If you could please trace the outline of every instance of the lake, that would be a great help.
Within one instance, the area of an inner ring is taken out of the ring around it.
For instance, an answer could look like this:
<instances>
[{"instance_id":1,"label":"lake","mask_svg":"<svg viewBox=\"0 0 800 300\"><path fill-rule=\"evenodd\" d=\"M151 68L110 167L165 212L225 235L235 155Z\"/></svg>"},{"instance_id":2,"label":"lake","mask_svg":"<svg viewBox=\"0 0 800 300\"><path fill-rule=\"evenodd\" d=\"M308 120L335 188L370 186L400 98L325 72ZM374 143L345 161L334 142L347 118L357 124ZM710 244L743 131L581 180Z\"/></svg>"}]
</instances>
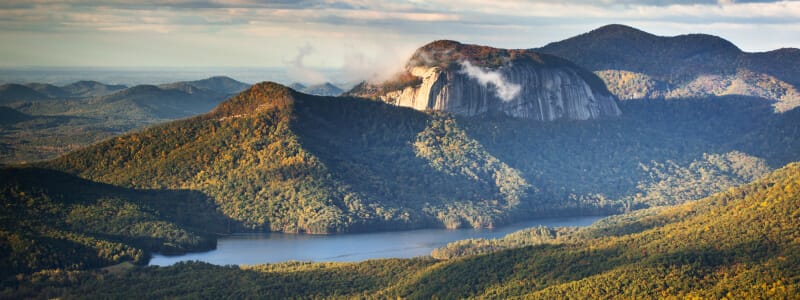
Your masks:
<instances>
[{"instance_id":1,"label":"lake","mask_svg":"<svg viewBox=\"0 0 800 300\"><path fill-rule=\"evenodd\" d=\"M217 249L205 252L188 253L184 255L170 256L154 254L149 265L166 266L182 261L201 261L218 265L248 265L283 262L291 260L321 262L328 261L347 262L381 258L407 258L429 255L432 250L454 241L475 238L497 238L522 229L541 225L554 227L565 226L587 226L602 217L578 217L546 218L517 223L494 229L457 229L453 230L443 229L427 229L404 231L328 235L315 235L272 233L253 233L228 235L218 239Z\"/></svg>"}]
</instances>

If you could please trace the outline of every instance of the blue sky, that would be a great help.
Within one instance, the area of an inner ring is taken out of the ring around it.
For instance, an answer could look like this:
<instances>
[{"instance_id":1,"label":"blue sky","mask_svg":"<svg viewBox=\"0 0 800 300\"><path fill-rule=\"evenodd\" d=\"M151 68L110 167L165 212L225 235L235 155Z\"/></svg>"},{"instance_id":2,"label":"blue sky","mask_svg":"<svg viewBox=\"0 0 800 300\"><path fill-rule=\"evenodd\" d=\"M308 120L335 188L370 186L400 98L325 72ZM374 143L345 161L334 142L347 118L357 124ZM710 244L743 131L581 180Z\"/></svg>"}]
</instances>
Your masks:
<instances>
[{"instance_id":1,"label":"blue sky","mask_svg":"<svg viewBox=\"0 0 800 300\"><path fill-rule=\"evenodd\" d=\"M785 47L800 47L800 1L674 1L660 0L638 1L614 0L487 1L482 0L440 1L369 1L359 0L289 1L216 0L204 1L168 0L57 1L48 0L1 0L0 10L0 67L35 66L122 67L286 67L304 77L308 68L341 68L348 74L359 74L400 66L415 48L435 39L450 39L507 48L532 48L573 36L610 23L627 24L658 35L706 33L722 36L747 51L762 51Z\"/></svg>"}]
</instances>

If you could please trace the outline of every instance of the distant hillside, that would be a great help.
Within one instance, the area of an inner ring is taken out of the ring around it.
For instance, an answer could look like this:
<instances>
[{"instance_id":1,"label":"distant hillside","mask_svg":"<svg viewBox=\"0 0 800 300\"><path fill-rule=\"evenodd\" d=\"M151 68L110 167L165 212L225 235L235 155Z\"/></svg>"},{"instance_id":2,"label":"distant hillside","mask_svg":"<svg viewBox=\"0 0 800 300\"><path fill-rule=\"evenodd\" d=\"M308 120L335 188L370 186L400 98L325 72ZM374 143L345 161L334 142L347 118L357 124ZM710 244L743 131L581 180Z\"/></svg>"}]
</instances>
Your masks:
<instances>
[{"instance_id":1,"label":"distant hillside","mask_svg":"<svg viewBox=\"0 0 800 300\"><path fill-rule=\"evenodd\" d=\"M8 104L19 101L26 101L46 99L50 97L37 91L29 87L23 85L17 84L5 84L0 87L0 104Z\"/></svg>"},{"instance_id":2,"label":"distant hillside","mask_svg":"<svg viewBox=\"0 0 800 300\"><path fill-rule=\"evenodd\" d=\"M338 96L344 93L344 90L328 82L325 83L307 86L299 83L292 83L289 87L297 91L308 94L312 95L325 96Z\"/></svg>"},{"instance_id":3,"label":"distant hillside","mask_svg":"<svg viewBox=\"0 0 800 300\"><path fill-rule=\"evenodd\" d=\"M24 85L50 98L67 98L72 96L70 92L65 90L61 87L56 86L51 84L41 83L29 83Z\"/></svg>"},{"instance_id":4,"label":"distant hillside","mask_svg":"<svg viewBox=\"0 0 800 300\"><path fill-rule=\"evenodd\" d=\"M0 86L0 104L7 104L18 103L27 101L78 98L84 98L91 97L102 96L127 88L123 85L107 85L99 82L91 81L80 81L61 87L44 83L12 84L7 84Z\"/></svg>"},{"instance_id":5,"label":"distant hillside","mask_svg":"<svg viewBox=\"0 0 800 300\"><path fill-rule=\"evenodd\" d=\"M132 119L151 120L168 120L186 117L208 112L225 98L227 94L196 87L188 83L177 83L161 87L150 85L139 85L111 94L89 100L88 104L92 106L85 109L90 110L94 109L103 115L129 115Z\"/></svg>"},{"instance_id":6,"label":"distant hillside","mask_svg":"<svg viewBox=\"0 0 800 300\"><path fill-rule=\"evenodd\" d=\"M453 299L460 298L608 299L720 298L735 299L793 299L800 288L800 230L796 224L800 207L800 164L794 162L756 181L692 203L611 217L584 229L569 231L541 228L514 233L502 239L502 243L543 238L550 240L536 245L447 260L425 258L372 260L356 263L313 263L293 262L242 267L218 266L195 262L182 263L169 267L124 269L116 272L86 271L63 275L57 272L18 277L1 295L8 297L125 297L131 288L144 297L185 296L195 298L223 298L232 295L261 298L362 298Z\"/></svg>"},{"instance_id":7,"label":"distant hillside","mask_svg":"<svg viewBox=\"0 0 800 300\"><path fill-rule=\"evenodd\" d=\"M61 89L67 92L71 97L80 98L91 97L95 97L107 95L127 88L127 86L123 85L109 85L102 83L94 81L79 81L74 83L61 87Z\"/></svg>"},{"instance_id":8,"label":"distant hillside","mask_svg":"<svg viewBox=\"0 0 800 300\"><path fill-rule=\"evenodd\" d=\"M252 228L277 231L320 233L443 226L450 227L489 227L531 216L603 214L690 201L753 179L786 161L800 158L789 146L796 144L799 136L784 136L781 132L791 132L798 122L779 123L769 104L754 98L691 99L684 101L630 101L622 107L628 115L617 120L545 123L505 117L487 118L461 118L437 112L421 112L363 99L306 95L273 83L262 83L222 103L208 114L159 126L109 140L75 152L44 165L97 181L135 188L171 189L175 188L199 190L213 197L224 214ZM772 149L776 152L762 152L758 149Z\"/></svg>"},{"instance_id":9,"label":"distant hillside","mask_svg":"<svg viewBox=\"0 0 800 300\"><path fill-rule=\"evenodd\" d=\"M161 85L159 87L167 89L170 89L178 87L182 85L189 85L197 88L215 92L217 93L231 95L238 93L247 89L250 85L225 76L216 76L205 79L192 81L187 81Z\"/></svg>"},{"instance_id":10,"label":"distant hillside","mask_svg":"<svg viewBox=\"0 0 800 300\"><path fill-rule=\"evenodd\" d=\"M558 42L555 42L534 50L566 58L597 73L606 83L609 89L621 99L654 98L679 98L702 97L709 95L742 95L762 97L776 102L775 107L777 111L786 111L800 105L800 66L795 62L800 60L800 49L784 49L759 53L745 53L728 41L712 35L692 34L669 37L656 36L625 25L607 25L581 35Z\"/></svg>"},{"instance_id":11,"label":"distant hillside","mask_svg":"<svg viewBox=\"0 0 800 300\"><path fill-rule=\"evenodd\" d=\"M119 85L108 85L91 81L81 81L62 87L45 84L31 83L20 87L31 91L35 90L46 94L43 99L32 97L38 100L14 101L7 104L12 108L32 117L21 122L5 123L0 135L0 163L29 162L53 158L61 154L121 133L144 126L205 113L236 91L246 88L248 85L226 77L212 77L204 80L180 82L158 86L142 85L129 88Z\"/></svg>"}]
</instances>

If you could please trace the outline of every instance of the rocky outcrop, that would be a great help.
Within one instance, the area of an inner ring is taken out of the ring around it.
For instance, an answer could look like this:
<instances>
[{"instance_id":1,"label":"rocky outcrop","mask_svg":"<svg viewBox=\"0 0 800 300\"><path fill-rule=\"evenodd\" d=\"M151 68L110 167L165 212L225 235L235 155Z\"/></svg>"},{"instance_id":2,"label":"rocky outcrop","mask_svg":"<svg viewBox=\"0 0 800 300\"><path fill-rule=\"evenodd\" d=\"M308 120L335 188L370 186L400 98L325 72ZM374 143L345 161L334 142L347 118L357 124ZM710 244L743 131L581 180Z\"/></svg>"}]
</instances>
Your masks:
<instances>
[{"instance_id":1,"label":"rocky outcrop","mask_svg":"<svg viewBox=\"0 0 800 300\"><path fill-rule=\"evenodd\" d=\"M450 41L437 41L419 49L408 63L405 72L395 80L378 84L362 84L354 88L349 95L379 99L388 103L420 110L432 110L445 111L467 116L490 114L502 114L515 117L547 121L562 119L583 120L619 116L620 111L613 95L609 93L602 81L593 74L578 67L563 59L526 50L508 50L472 45L466 45Z\"/></svg>"}]
</instances>

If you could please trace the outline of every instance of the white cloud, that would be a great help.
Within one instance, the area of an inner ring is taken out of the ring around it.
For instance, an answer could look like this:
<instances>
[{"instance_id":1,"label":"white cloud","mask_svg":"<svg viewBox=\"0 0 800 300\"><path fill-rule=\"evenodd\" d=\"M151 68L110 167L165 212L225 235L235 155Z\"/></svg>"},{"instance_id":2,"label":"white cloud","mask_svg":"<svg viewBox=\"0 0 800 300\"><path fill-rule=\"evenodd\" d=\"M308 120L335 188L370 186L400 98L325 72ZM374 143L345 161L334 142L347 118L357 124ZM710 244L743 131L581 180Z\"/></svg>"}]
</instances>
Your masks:
<instances>
[{"instance_id":1,"label":"white cloud","mask_svg":"<svg viewBox=\"0 0 800 300\"><path fill-rule=\"evenodd\" d=\"M473 65L468 61L464 60L459 63L463 67L461 72L478 81L482 86L486 86L490 85L494 86L496 95L502 100L507 102L512 100L518 96L521 90L521 85L509 82L504 78L500 72L496 71L486 71L478 67Z\"/></svg>"}]
</instances>

